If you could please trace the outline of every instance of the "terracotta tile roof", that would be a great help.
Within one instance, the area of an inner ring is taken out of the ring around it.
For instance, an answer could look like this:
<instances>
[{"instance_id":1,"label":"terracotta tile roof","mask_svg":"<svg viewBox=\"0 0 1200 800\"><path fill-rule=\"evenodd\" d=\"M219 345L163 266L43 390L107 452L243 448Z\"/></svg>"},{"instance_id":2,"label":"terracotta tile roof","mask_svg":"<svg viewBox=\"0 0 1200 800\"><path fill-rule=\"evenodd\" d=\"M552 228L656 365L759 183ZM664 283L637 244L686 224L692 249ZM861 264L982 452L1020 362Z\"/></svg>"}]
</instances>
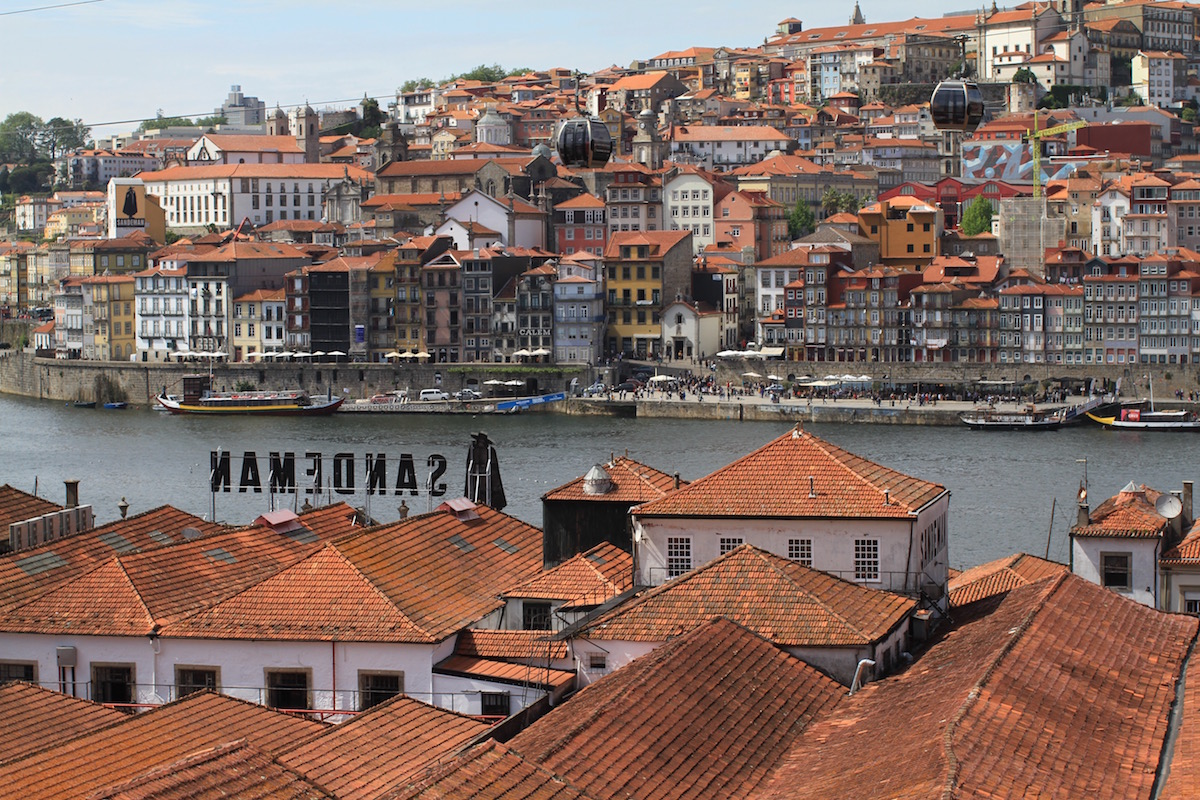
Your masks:
<instances>
[{"instance_id":1,"label":"terracotta tile roof","mask_svg":"<svg viewBox=\"0 0 1200 800\"><path fill-rule=\"evenodd\" d=\"M354 509L342 503L299 515L296 527L283 535L263 525L170 543L169 537L161 537L168 546L150 548L143 552L132 549L60 584L40 596L13 609L0 618L0 629L44 633L85 631L92 635L144 635L186 615L213 605L270 577L320 548L320 541L353 531Z\"/></svg>"},{"instance_id":2,"label":"terracotta tile roof","mask_svg":"<svg viewBox=\"0 0 1200 800\"><path fill-rule=\"evenodd\" d=\"M556 641L549 638L553 635L550 631L467 629L458 634L454 651L456 655L501 660L521 660L540 659L544 661L548 658L558 660L569 658L569 650L566 641Z\"/></svg>"},{"instance_id":3,"label":"terracotta tile roof","mask_svg":"<svg viewBox=\"0 0 1200 800\"><path fill-rule=\"evenodd\" d=\"M1197 631L1197 619L1157 612L1070 574L1010 591L990 613L965 617L903 674L869 684L810 727L801 743L790 751L758 800L850 796L869 786L877 797L1057 797L1124 798L1149 796L1164 743L1177 678Z\"/></svg>"},{"instance_id":4,"label":"terracotta tile roof","mask_svg":"<svg viewBox=\"0 0 1200 800\"><path fill-rule=\"evenodd\" d=\"M90 800L227 800L232 797L259 800L333 800L333 795L244 741L241 740L201 750L178 761L150 771L145 774L92 795Z\"/></svg>"},{"instance_id":5,"label":"terracotta tile roof","mask_svg":"<svg viewBox=\"0 0 1200 800\"><path fill-rule=\"evenodd\" d=\"M304 152L295 137L284 135L271 136L261 135L215 134L205 134L205 138L224 151L265 152L283 152L300 154Z\"/></svg>"},{"instance_id":6,"label":"terracotta tile roof","mask_svg":"<svg viewBox=\"0 0 1200 800\"><path fill-rule=\"evenodd\" d=\"M80 574L111 558L115 554L139 552L184 540L184 531L191 529L204 535L226 530L225 526L208 522L199 517L170 506L163 506L123 520L115 522L50 543L41 547L0 557L0 609L27 601L55 584Z\"/></svg>"},{"instance_id":7,"label":"terracotta tile roof","mask_svg":"<svg viewBox=\"0 0 1200 800\"><path fill-rule=\"evenodd\" d=\"M1200 563L1200 522L1196 522L1176 546L1167 550L1160 558L1160 564L1168 564L1172 565L1183 564L1195 564Z\"/></svg>"},{"instance_id":8,"label":"terracotta tile roof","mask_svg":"<svg viewBox=\"0 0 1200 800\"><path fill-rule=\"evenodd\" d=\"M366 800L377 796L387 788L401 784L431 764L458 751L490 727L486 723L400 695L371 708L351 720L329 729L279 757L279 761L331 791L340 800Z\"/></svg>"},{"instance_id":9,"label":"terracotta tile roof","mask_svg":"<svg viewBox=\"0 0 1200 800\"><path fill-rule=\"evenodd\" d=\"M744 797L751 793L811 722L839 702L845 689L817 671L732 622L720 618L684 635L585 688L508 742L514 751L600 798L636 797L641 800Z\"/></svg>"},{"instance_id":10,"label":"terracotta tile roof","mask_svg":"<svg viewBox=\"0 0 1200 800\"><path fill-rule=\"evenodd\" d=\"M948 588L951 607L963 606L990 597L1006 593L1014 588L1061 575L1070 570L1064 565L1026 554L1017 554L967 569L950 578Z\"/></svg>"},{"instance_id":11,"label":"terracotta tile roof","mask_svg":"<svg viewBox=\"0 0 1200 800\"><path fill-rule=\"evenodd\" d=\"M742 458L662 498L633 508L634 517L666 516L824 518L907 518L947 491L943 486L905 475L852 454L798 427Z\"/></svg>"},{"instance_id":12,"label":"terracotta tile roof","mask_svg":"<svg viewBox=\"0 0 1200 800\"><path fill-rule=\"evenodd\" d=\"M61 510L65 507L45 499L18 489L8 484L3 484L0 488L0 537L7 541L9 525Z\"/></svg>"},{"instance_id":13,"label":"terracotta tile roof","mask_svg":"<svg viewBox=\"0 0 1200 800\"><path fill-rule=\"evenodd\" d=\"M354 165L326 163L300 164L280 164L276 163L258 164L239 164L199 166L176 166L153 172L142 172L137 176L145 182L204 180L217 178L242 179L259 178L273 180L324 180L337 181L347 176L356 182L374 180L374 173ZM161 190L155 187L155 193Z\"/></svg>"},{"instance_id":14,"label":"terracotta tile roof","mask_svg":"<svg viewBox=\"0 0 1200 800\"><path fill-rule=\"evenodd\" d=\"M1200 680L1196 679L1194 654L1185 685L1182 710L1181 727L1171 755L1170 770L1160 796L1160 800L1191 800L1196 797L1200 781Z\"/></svg>"},{"instance_id":15,"label":"terracotta tile roof","mask_svg":"<svg viewBox=\"0 0 1200 800\"><path fill-rule=\"evenodd\" d=\"M914 600L890 593L863 587L748 545L743 545L700 568L653 589L590 621L578 634L587 639L663 642L718 616L727 618L781 647L841 647L873 644L901 625L916 605Z\"/></svg>"},{"instance_id":16,"label":"terracotta tile roof","mask_svg":"<svg viewBox=\"0 0 1200 800\"><path fill-rule=\"evenodd\" d=\"M632 588L632 555L612 544L604 542L559 564L541 575L503 592L503 596L533 599L564 600L563 609L582 608L597 606Z\"/></svg>"},{"instance_id":17,"label":"terracotta tile roof","mask_svg":"<svg viewBox=\"0 0 1200 800\"><path fill-rule=\"evenodd\" d=\"M568 687L575 681L575 671L557 669L534 665L456 655L452 655L434 665L433 672L437 674L461 676L519 686L531 686L538 689L556 692Z\"/></svg>"},{"instance_id":18,"label":"terracotta tile roof","mask_svg":"<svg viewBox=\"0 0 1200 800\"><path fill-rule=\"evenodd\" d=\"M643 503L663 496L674 489L674 476L648 466L626 456L618 456L601 467L607 472L612 484L612 490L602 494L590 494L584 491L585 474L548 492L540 498L544 501L583 501L635 503ZM685 485L687 481L681 481L681 485Z\"/></svg>"},{"instance_id":19,"label":"terracotta tile roof","mask_svg":"<svg viewBox=\"0 0 1200 800\"><path fill-rule=\"evenodd\" d=\"M450 511L438 511L346 536L256 585L208 609L161 628L162 636L403 642L433 643L444 639L503 605L494 586L524 580L539 571L542 563L541 530L484 506L477 506L478 519L461 521Z\"/></svg>"},{"instance_id":20,"label":"terracotta tile roof","mask_svg":"<svg viewBox=\"0 0 1200 800\"><path fill-rule=\"evenodd\" d=\"M15 681L0 685L0 716L5 722L0 728L0 765L23 757L29 754L127 719L127 715L104 706L20 681Z\"/></svg>"},{"instance_id":21,"label":"terracotta tile roof","mask_svg":"<svg viewBox=\"0 0 1200 800\"><path fill-rule=\"evenodd\" d=\"M1080 537L1158 538L1164 535L1170 522L1156 511L1155 504L1161 493L1144 485L1136 486L1131 482L1117 494L1100 504L1089 515L1089 524L1085 526L1072 526L1070 535Z\"/></svg>"},{"instance_id":22,"label":"terracotta tile roof","mask_svg":"<svg viewBox=\"0 0 1200 800\"><path fill-rule=\"evenodd\" d=\"M207 748L241 739L252 741L261 752L276 753L298 740L315 734L324 728L323 724L210 692L201 692L95 731L0 766L0 782L8 796L51 800L83 798Z\"/></svg>"},{"instance_id":23,"label":"terracotta tile roof","mask_svg":"<svg viewBox=\"0 0 1200 800\"><path fill-rule=\"evenodd\" d=\"M449 800L461 798L476 800L598 800L605 795L592 796L571 785L553 772L519 755L496 741L487 741L457 758L381 796L379 800Z\"/></svg>"}]
</instances>

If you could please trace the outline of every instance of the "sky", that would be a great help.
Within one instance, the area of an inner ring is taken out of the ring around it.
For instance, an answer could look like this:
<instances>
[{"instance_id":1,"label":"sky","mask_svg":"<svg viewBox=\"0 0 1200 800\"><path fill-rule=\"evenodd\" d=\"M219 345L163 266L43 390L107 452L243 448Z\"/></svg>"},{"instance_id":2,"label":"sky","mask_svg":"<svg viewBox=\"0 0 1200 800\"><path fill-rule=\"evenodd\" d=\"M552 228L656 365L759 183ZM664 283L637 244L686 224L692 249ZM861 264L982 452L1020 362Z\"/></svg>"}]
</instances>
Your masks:
<instances>
[{"instance_id":1,"label":"sky","mask_svg":"<svg viewBox=\"0 0 1200 800\"><path fill-rule=\"evenodd\" d=\"M98 135L135 129L141 119L156 116L208 116L221 105L233 84L272 107L309 103L319 110L352 106L365 95L378 98L384 108L402 82L417 78L439 80L483 64L540 69L562 67L591 71L694 46L756 46L773 33L779 21L793 16L807 29L847 23L853 4L806 1L753 0L744 4L703 0L623 0L505 3L488 0L429 1L389 0L356 4L285 0L0 0L0 29L6 62L0 82L0 118L24 110L43 118L82 119ZM915 16L917 6L897 6L884 0L859 0L867 22L886 22ZM919 7L921 16L937 16L971 7L965 0L924 0Z\"/></svg>"}]
</instances>

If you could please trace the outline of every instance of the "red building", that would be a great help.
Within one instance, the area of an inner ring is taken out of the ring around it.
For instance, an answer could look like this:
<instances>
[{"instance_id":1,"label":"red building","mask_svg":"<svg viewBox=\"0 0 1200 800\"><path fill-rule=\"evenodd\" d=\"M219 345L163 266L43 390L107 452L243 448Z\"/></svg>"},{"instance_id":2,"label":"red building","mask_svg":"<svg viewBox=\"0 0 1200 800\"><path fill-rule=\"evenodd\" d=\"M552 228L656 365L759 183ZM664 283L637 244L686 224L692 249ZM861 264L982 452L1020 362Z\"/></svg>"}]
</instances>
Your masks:
<instances>
[{"instance_id":1,"label":"red building","mask_svg":"<svg viewBox=\"0 0 1200 800\"><path fill-rule=\"evenodd\" d=\"M607 240L606 205L602 200L590 194L584 193L556 205L554 211L555 246L556 252L566 255L578 252L584 252L598 256L602 255Z\"/></svg>"},{"instance_id":2,"label":"red building","mask_svg":"<svg viewBox=\"0 0 1200 800\"><path fill-rule=\"evenodd\" d=\"M965 209L980 195L991 201L994 212L998 212L1000 199L1031 193L1029 187L1021 187L998 180L990 180L980 183L970 183L951 177L946 177L931 185L912 182L905 182L879 195L879 200L888 200L900 196L911 196L938 207L943 211L944 226L946 230L957 228Z\"/></svg>"}]
</instances>

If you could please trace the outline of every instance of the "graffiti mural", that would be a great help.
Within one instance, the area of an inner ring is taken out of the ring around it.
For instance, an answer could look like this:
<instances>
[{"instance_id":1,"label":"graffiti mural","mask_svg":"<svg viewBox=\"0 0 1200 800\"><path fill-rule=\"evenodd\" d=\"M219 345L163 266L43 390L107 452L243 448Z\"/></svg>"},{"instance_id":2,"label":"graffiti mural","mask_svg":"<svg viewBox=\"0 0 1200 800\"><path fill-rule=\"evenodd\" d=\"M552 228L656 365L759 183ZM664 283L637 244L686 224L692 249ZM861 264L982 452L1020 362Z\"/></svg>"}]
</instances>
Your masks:
<instances>
[{"instance_id":1,"label":"graffiti mural","mask_svg":"<svg viewBox=\"0 0 1200 800\"><path fill-rule=\"evenodd\" d=\"M964 181L984 181L994 179L1014 183L1032 183L1032 160L1028 145L1022 142L1009 142L989 141L985 142L966 143L962 144L962 177ZM1084 161L1050 161L1044 156L1041 163L1043 181L1069 178Z\"/></svg>"}]
</instances>

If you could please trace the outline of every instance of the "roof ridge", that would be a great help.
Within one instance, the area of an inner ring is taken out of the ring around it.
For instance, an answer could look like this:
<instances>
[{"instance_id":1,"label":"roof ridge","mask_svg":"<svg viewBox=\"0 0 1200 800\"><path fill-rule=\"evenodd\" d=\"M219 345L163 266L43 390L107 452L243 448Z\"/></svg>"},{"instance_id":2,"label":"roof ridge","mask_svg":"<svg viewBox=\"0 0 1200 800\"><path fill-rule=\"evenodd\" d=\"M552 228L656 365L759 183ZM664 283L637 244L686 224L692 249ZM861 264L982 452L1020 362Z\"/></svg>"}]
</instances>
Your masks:
<instances>
[{"instance_id":1,"label":"roof ridge","mask_svg":"<svg viewBox=\"0 0 1200 800\"><path fill-rule=\"evenodd\" d=\"M954 800L960 763L954 752L953 746L956 729L979 698L985 686L1005 658L1022 638L1032 624L1037 615L1044 609L1050 597L1058 591L1068 578L1066 573L1058 575L1052 586L1042 595L1041 599L1011 631L1009 638L992 659L983 673L971 688L965 701L947 725L943 737L943 749L947 763L947 774L941 800Z\"/></svg>"},{"instance_id":2,"label":"roof ridge","mask_svg":"<svg viewBox=\"0 0 1200 800\"><path fill-rule=\"evenodd\" d=\"M335 542L326 542L327 547L335 552L339 558L363 580L388 606L392 608L416 630L431 641L435 638L423 627L417 624L407 612L402 609L367 575L337 547ZM314 556L323 551L317 551ZM303 563L304 559L296 564ZM278 575L287 570L282 570Z\"/></svg>"},{"instance_id":3,"label":"roof ridge","mask_svg":"<svg viewBox=\"0 0 1200 800\"><path fill-rule=\"evenodd\" d=\"M838 620L851 630L869 642L874 638L872 634L863 631L856 625L852 623L843 615L836 611L817 595L801 586L794 578L785 571L777 556L752 544L747 544L740 546L751 548L753 553L769 568L777 573L786 581L794 586L796 590L802 593L808 601L821 608L832 617ZM826 576L837 582L845 583L848 587L858 586L837 576L822 572ZM796 563L796 566L815 572L819 571Z\"/></svg>"}]
</instances>

